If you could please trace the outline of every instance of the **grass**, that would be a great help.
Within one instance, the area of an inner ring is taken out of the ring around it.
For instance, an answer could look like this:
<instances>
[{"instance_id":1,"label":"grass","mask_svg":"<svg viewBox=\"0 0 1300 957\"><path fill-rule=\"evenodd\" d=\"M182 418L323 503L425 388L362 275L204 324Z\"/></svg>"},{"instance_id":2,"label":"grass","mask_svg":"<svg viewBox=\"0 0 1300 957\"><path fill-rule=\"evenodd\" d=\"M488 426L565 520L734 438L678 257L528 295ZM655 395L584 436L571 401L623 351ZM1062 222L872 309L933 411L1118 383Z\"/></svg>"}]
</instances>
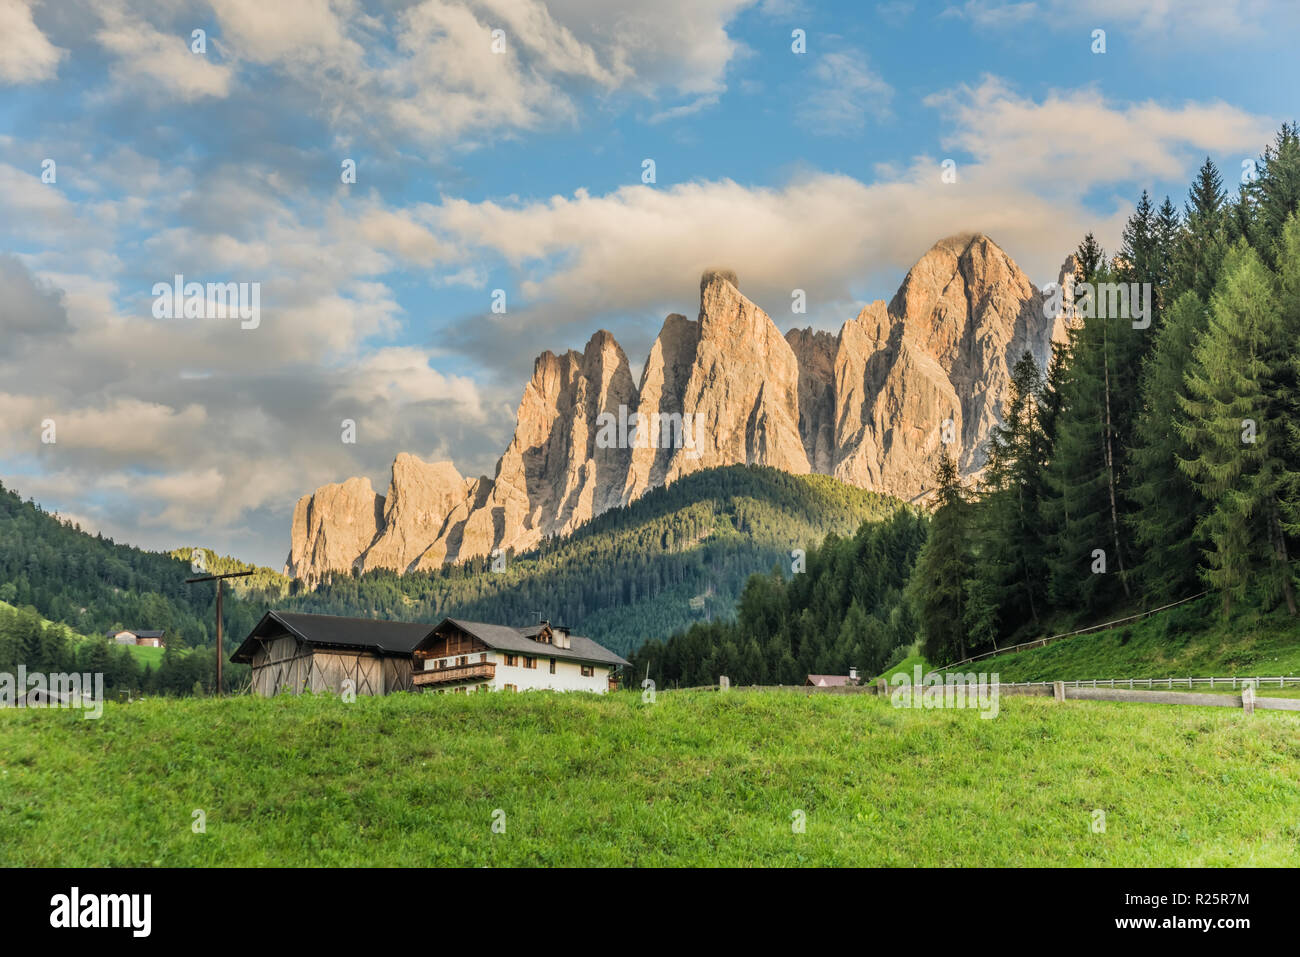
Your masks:
<instances>
[{"instance_id":1,"label":"grass","mask_svg":"<svg viewBox=\"0 0 1300 957\"><path fill-rule=\"evenodd\" d=\"M874 695L806 696L792 691L663 692L649 705L638 694L396 695L348 704L330 697L150 700L130 705L107 704L98 722L69 711L0 711L0 864L7 866L719 865L1300 865L1300 714L1224 709L1003 697L999 717L985 721L976 711L896 709ZM1094 808L1106 811L1106 833L1091 832ZM196 808L206 813L206 833L191 832ZM795 811L805 815L805 833L792 833ZM497 810L504 812L505 833L491 830Z\"/></svg>"},{"instance_id":2,"label":"grass","mask_svg":"<svg viewBox=\"0 0 1300 957\"><path fill-rule=\"evenodd\" d=\"M1044 647L984 659L961 669L998 673L1003 681L1082 680L1097 678L1208 677L1300 675L1300 622L1280 610L1267 615L1245 610L1225 622L1218 601L1207 598L1159 614L1142 621L1096 633L1064 639Z\"/></svg>"},{"instance_id":3,"label":"grass","mask_svg":"<svg viewBox=\"0 0 1300 957\"><path fill-rule=\"evenodd\" d=\"M919 665L922 670L922 675L928 673L933 667L922 654L912 654L884 672L876 680L883 678L890 684L896 674L902 674L912 680L915 676L915 666Z\"/></svg>"}]
</instances>

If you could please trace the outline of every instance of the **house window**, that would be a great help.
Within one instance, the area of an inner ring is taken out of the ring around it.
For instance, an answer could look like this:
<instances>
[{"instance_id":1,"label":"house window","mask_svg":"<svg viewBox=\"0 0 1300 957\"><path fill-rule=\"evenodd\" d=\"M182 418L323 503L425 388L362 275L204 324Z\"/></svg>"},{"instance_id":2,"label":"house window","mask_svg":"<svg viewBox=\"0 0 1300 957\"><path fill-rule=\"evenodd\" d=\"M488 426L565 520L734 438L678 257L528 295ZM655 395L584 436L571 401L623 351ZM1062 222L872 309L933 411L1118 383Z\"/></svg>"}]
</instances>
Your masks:
<instances>
[{"instance_id":1,"label":"house window","mask_svg":"<svg viewBox=\"0 0 1300 957\"><path fill-rule=\"evenodd\" d=\"M536 658L530 656L525 658L525 668L532 669L536 669Z\"/></svg>"},{"instance_id":2,"label":"house window","mask_svg":"<svg viewBox=\"0 0 1300 957\"><path fill-rule=\"evenodd\" d=\"M552 675L556 673L556 659L552 656L549 663L549 671Z\"/></svg>"},{"instance_id":3,"label":"house window","mask_svg":"<svg viewBox=\"0 0 1300 957\"><path fill-rule=\"evenodd\" d=\"M480 663L487 663L488 659L487 653L481 653L479 657Z\"/></svg>"},{"instance_id":4,"label":"house window","mask_svg":"<svg viewBox=\"0 0 1300 957\"><path fill-rule=\"evenodd\" d=\"M468 656L459 656L456 663L458 667L465 666L468 662Z\"/></svg>"},{"instance_id":5,"label":"house window","mask_svg":"<svg viewBox=\"0 0 1300 957\"><path fill-rule=\"evenodd\" d=\"M504 684L504 690L514 692L518 691L517 685L513 684Z\"/></svg>"},{"instance_id":6,"label":"house window","mask_svg":"<svg viewBox=\"0 0 1300 957\"><path fill-rule=\"evenodd\" d=\"M594 676L594 666L588 665L583 665L581 668L581 673L583 677L590 677Z\"/></svg>"},{"instance_id":7,"label":"house window","mask_svg":"<svg viewBox=\"0 0 1300 957\"><path fill-rule=\"evenodd\" d=\"M510 667L514 667L517 666L518 660L518 656L510 654L505 655L505 664Z\"/></svg>"}]
</instances>

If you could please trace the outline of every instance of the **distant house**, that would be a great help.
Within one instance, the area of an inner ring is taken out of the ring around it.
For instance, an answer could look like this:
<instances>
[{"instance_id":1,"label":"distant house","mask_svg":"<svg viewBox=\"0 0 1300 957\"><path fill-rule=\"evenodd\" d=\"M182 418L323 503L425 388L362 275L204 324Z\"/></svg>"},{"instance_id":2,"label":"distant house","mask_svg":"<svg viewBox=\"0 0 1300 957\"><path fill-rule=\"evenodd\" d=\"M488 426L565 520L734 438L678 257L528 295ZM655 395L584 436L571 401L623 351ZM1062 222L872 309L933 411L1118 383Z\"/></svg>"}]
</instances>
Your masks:
<instances>
[{"instance_id":1,"label":"distant house","mask_svg":"<svg viewBox=\"0 0 1300 957\"><path fill-rule=\"evenodd\" d=\"M420 689L459 692L498 690L581 690L603 693L616 687L615 669L629 662L588 638L571 634L567 628L544 621L526 629L447 618L437 626L413 651L413 684Z\"/></svg>"},{"instance_id":2,"label":"distant house","mask_svg":"<svg viewBox=\"0 0 1300 957\"><path fill-rule=\"evenodd\" d=\"M111 631L106 633L106 637L121 645L133 645L151 647L166 647L163 639L165 632L161 630L123 630L115 632Z\"/></svg>"},{"instance_id":3,"label":"distant house","mask_svg":"<svg viewBox=\"0 0 1300 957\"><path fill-rule=\"evenodd\" d=\"M407 690L471 691L536 689L606 691L614 687L613 670L628 662L592 641L545 622L526 628L445 619L436 625L269 611L229 659L252 666L252 690L261 696L342 691L349 679L356 694L378 695Z\"/></svg>"},{"instance_id":4,"label":"distant house","mask_svg":"<svg viewBox=\"0 0 1300 957\"><path fill-rule=\"evenodd\" d=\"M804 686L823 687L834 687L855 686L860 683L856 669L850 669L850 674L846 676L836 675L822 675L808 674Z\"/></svg>"}]
</instances>

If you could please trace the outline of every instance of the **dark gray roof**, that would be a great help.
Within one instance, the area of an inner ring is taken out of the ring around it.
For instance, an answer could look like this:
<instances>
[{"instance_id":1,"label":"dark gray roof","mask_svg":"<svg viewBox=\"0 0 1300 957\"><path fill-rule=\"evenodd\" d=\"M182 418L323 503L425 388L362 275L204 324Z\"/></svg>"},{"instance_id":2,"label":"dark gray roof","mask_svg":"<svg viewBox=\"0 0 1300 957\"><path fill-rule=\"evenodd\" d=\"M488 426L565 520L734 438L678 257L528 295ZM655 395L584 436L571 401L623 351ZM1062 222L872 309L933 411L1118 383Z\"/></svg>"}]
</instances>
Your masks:
<instances>
[{"instance_id":1,"label":"dark gray roof","mask_svg":"<svg viewBox=\"0 0 1300 957\"><path fill-rule=\"evenodd\" d=\"M139 638L162 638L165 632L162 630L152 630L132 629L127 628L108 631L105 637L112 638L119 634L126 632L134 635Z\"/></svg>"},{"instance_id":2,"label":"dark gray roof","mask_svg":"<svg viewBox=\"0 0 1300 957\"><path fill-rule=\"evenodd\" d=\"M478 638L490 647L495 649L542 657L550 657L611 665L629 665L626 660L591 639L577 635L569 634L570 648L563 648L537 641L531 636L540 633L539 625L522 628L448 618L444 621L452 623Z\"/></svg>"},{"instance_id":3,"label":"dark gray roof","mask_svg":"<svg viewBox=\"0 0 1300 957\"><path fill-rule=\"evenodd\" d=\"M288 632L315 646L343 648L372 651L382 655L407 656L435 629L433 625L291 612L268 611L231 657L230 661L251 662L257 639L276 636Z\"/></svg>"},{"instance_id":4,"label":"dark gray roof","mask_svg":"<svg viewBox=\"0 0 1300 957\"><path fill-rule=\"evenodd\" d=\"M408 656L440 627L422 623L410 623L292 612L268 611L229 659L235 662L251 663L257 640L289 633L312 645L372 651L383 655ZM540 633L540 625L521 628L447 618L443 623L451 622L475 636L494 649L541 657L552 657L610 665L627 665L627 661L589 638L569 634L571 647L567 649L539 642L528 636Z\"/></svg>"}]
</instances>

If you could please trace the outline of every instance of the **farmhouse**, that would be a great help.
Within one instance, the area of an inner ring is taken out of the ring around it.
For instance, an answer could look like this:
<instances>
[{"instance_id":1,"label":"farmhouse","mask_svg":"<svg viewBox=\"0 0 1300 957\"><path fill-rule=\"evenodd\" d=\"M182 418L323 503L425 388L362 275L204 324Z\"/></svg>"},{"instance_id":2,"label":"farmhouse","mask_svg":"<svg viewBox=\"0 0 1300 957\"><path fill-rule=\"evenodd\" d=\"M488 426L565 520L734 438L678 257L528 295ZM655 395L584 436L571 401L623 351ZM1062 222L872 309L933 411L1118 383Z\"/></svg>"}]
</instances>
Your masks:
<instances>
[{"instance_id":1,"label":"farmhouse","mask_svg":"<svg viewBox=\"0 0 1300 957\"><path fill-rule=\"evenodd\" d=\"M432 689L446 691L551 689L605 692L614 686L613 669L627 662L595 642L544 621L530 629L446 619L437 626L269 610L229 659L252 666L252 691L260 695L342 692L348 680L356 694L381 695L396 691Z\"/></svg>"},{"instance_id":2,"label":"farmhouse","mask_svg":"<svg viewBox=\"0 0 1300 957\"><path fill-rule=\"evenodd\" d=\"M590 639L571 634L567 628L544 621L527 629L446 618L413 651L413 683L417 688L459 692L482 690L583 690L601 693L616 688L615 669L629 662Z\"/></svg>"},{"instance_id":3,"label":"farmhouse","mask_svg":"<svg viewBox=\"0 0 1300 957\"><path fill-rule=\"evenodd\" d=\"M135 629L133 630L110 631L105 634L107 638L121 645L132 645L152 647L164 647L164 630L149 630Z\"/></svg>"}]
</instances>

